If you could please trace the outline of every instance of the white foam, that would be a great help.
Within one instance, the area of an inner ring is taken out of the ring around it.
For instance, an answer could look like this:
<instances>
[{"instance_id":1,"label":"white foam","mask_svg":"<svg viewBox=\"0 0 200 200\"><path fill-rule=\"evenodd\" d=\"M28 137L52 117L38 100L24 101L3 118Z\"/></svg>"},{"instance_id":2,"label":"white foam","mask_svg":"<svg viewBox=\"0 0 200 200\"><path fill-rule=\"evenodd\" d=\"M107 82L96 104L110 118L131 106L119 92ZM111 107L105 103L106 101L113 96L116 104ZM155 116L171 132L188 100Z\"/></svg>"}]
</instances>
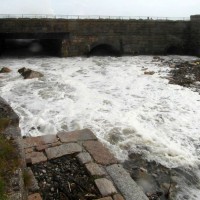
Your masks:
<instances>
[{"instance_id":1,"label":"white foam","mask_svg":"<svg viewBox=\"0 0 200 200\"><path fill-rule=\"evenodd\" d=\"M197 169L200 164L200 136L199 132L200 128L200 113L197 111L200 106L200 95L187 88L176 85L169 85L167 79L163 78L167 76L170 68L164 65L160 62L152 62L152 56L139 56L135 57L122 57L118 58L110 57L100 58L96 57L88 58L45 58L21 59L1 59L1 66L7 66L12 69L12 73L8 74L2 74L0 78L0 95L8 101L19 115L21 119L20 124L23 135L30 135L34 136L48 134L54 134L63 129L69 131L86 127L92 129L95 134L104 142L109 146L119 159L123 160L127 158L128 153L132 151L142 153L150 160L154 160L168 167L183 167ZM45 76L41 79L25 80L16 72L20 67L25 67L42 72ZM192 60L196 57L171 57L162 57L166 60L174 59L174 61L187 60ZM149 68L145 70L157 72L153 75L144 75L144 68Z\"/></svg>"}]
</instances>

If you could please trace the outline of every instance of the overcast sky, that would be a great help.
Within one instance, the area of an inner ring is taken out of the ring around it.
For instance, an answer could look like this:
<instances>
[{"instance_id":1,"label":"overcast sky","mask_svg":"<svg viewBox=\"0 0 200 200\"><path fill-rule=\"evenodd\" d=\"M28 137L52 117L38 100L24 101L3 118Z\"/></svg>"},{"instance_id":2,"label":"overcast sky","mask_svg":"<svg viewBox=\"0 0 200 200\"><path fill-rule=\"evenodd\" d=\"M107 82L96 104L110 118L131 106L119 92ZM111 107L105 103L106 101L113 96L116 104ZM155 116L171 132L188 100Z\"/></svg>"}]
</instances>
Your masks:
<instances>
[{"instance_id":1,"label":"overcast sky","mask_svg":"<svg viewBox=\"0 0 200 200\"><path fill-rule=\"evenodd\" d=\"M77 15L100 15L123 16L147 16L170 17L188 17L193 14L200 14L200 0L1 0L0 10L0 14L52 14Z\"/></svg>"}]
</instances>

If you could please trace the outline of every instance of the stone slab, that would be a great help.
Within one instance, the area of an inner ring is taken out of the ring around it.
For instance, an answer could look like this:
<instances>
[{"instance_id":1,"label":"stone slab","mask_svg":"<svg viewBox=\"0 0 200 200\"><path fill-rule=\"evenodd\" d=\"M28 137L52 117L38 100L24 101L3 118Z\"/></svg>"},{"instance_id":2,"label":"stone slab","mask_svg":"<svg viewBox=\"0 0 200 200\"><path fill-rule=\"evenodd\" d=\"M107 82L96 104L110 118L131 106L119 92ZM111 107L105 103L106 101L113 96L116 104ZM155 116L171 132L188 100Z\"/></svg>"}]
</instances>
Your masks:
<instances>
[{"instance_id":1,"label":"stone slab","mask_svg":"<svg viewBox=\"0 0 200 200\"><path fill-rule=\"evenodd\" d=\"M31 169L32 168L27 168L27 172L30 178L30 182L27 186L28 190L32 192L37 192L39 189L38 183Z\"/></svg>"},{"instance_id":2,"label":"stone slab","mask_svg":"<svg viewBox=\"0 0 200 200\"><path fill-rule=\"evenodd\" d=\"M87 141L83 143L83 145L86 149L92 156L97 163L103 165L109 165L114 164L118 162L117 160L109 151L104 145L103 147L103 144L98 141Z\"/></svg>"},{"instance_id":3,"label":"stone slab","mask_svg":"<svg viewBox=\"0 0 200 200\"><path fill-rule=\"evenodd\" d=\"M60 138L61 142L66 143L81 141L93 140L97 140L97 139L93 132L88 129L82 129L84 130L80 130L69 132L61 132L56 135Z\"/></svg>"},{"instance_id":4,"label":"stone slab","mask_svg":"<svg viewBox=\"0 0 200 200\"><path fill-rule=\"evenodd\" d=\"M85 165L87 170L90 174L90 175L95 176L102 176L106 175L106 171L101 167L97 164L95 163L89 163Z\"/></svg>"},{"instance_id":5,"label":"stone slab","mask_svg":"<svg viewBox=\"0 0 200 200\"><path fill-rule=\"evenodd\" d=\"M53 147L58 146L62 144L60 141L58 141L54 143L51 143L51 147Z\"/></svg>"},{"instance_id":6,"label":"stone slab","mask_svg":"<svg viewBox=\"0 0 200 200\"><path fill-rule=\"evenodd\" d=\"M27 154L33 152L33 148L32 147L24 149L25 154Z\"/></svg>"},{"instance_id":7,"label":"stone slab","mask_svg":"<svg viewBox=\"0 0 200 200\"><path fill-rule=\"evenodd\" d=\"M47 149L45 149L46 154L48 159L50 159L57 158L62 156L71 154L78 153L82 151L82 147L79 145L75 143L66 143L68 144L63 144L59 146L53 147L51 147Z\"/></svg>"},{"instance_id":8,"label":"stone slab","mask_svg":"<svg viewBox=\"0 0 200 200\"><path fill-rule=\"evenodd\" d=\"M43 152L32 152L25 155L26 156L26 160L27 160L31 159L31 163L34 164L47 161L47 157L45 156Z\"/></svg>"},{"instance_id":9,"label":"stone slab","mask_svg":"<svg viewBox=\"0 0 200 200\"><path fill-rule=\"evenodd\" d=\"M99 178L101 179L97 179L96 178L95 183L100 192L103 197L111 195L115 193L117 193L117 191L112 182L109 180L105 178Z\"/></svg>"},{"instance_id":10,"label":"stone slab","mask_svg":"<svg viewBox=\"0 0 200 200\"><path fill-rule=\"evenodd\" d=\"M121 196L123 195L117 194L116 194L113 196L113 200L123 200L125 199Z\"/></svg>"},{"instance_id":11,"label":"stone slab","mask_svg":"<svg viewBox=\"0 0 200 200\"><path fill-rule=\"evenodd\" d=\"M58 137L57 139L56 135L43 135L45 136L32 137L28 137L23 139L24 147L25 148L35 147L37 146L49 144L54 143L58 141Z\"/></svg>"},{"instance_id":12,"label":"stone slab","mask_svg":"<svg viewBox=\"0 0 200 200\"><path fill-rule=\"evenodd\" d=\"M85 164L93 161L92 160L92 159L89 153L85 152L81 152L83 153L79 153L77 156L78 159L80 163Z\"/></svg>"},{"instance_id":13,"label":"stone slab","mask_svg":"<svg viewBox=\"0 0 200 200\"><path fill-rule=\"evenodd\" d=\"M114 200L110 197L103 197L105 198L96 199L99 200Z\"/></svg>"},{"instance_id":14,"label":"stone slab","mask_svg":"<svg viewBox=\"0 0 200 200\"><path fill-rule=\"evenodd\" d=\"M126 172L126 170L120 165L114 164L116 165L113 165L106 167L106 169L108 173L119 190L126 200L148 200L147 196L146 196L142 190L130 176L130 174Z\"/></svg>"},{"instance_id":15,"label":"stone slab","mask_svg":"<svg viewBox=\"0 0 200 200\"><path fill-rule=\"evenodd\" d=\"M38 151L42 151L48 148L49 146L50 148L50 144L42 144L44 145L40 145L36 146L36 150Z\"/></svg>"},{"instance_id":16,"label":"stone slab","mask_svg":"<svg viewBox=\"0 0 200 200\"><path fill-rule=\"evenodd\" d=\"M28 200L42 200L42 199L39 193L34 193L36 194L32 194L28 196Z\"/></svg>"}]
</instances>

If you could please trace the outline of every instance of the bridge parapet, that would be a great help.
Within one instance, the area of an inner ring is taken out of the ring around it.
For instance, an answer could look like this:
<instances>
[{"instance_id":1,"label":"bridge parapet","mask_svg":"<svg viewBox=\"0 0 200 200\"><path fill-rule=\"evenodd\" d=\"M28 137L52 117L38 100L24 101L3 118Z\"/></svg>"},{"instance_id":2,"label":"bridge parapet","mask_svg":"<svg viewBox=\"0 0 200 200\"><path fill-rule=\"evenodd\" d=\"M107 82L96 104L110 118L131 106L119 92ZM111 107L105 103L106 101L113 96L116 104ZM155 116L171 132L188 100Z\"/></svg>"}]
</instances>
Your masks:
<instances>
[{"instance_id":1,"label":"bridge parapet","mask_svg":"<svg viewBox=\"0 0 200 200\"><path fill-rule=\"evenodd\" d=\"M111 16L93 15L60 15L42 14L4 14L0 14L0 19L24 19L22 18L29 19L77 19L88 19L88 20L92 19L103 20L103 19L110 20L162 20L166 21L170 20L177 21L188 21L191 19L187 17L164 17L146 16Z\"/></svg>"}]
</instances>

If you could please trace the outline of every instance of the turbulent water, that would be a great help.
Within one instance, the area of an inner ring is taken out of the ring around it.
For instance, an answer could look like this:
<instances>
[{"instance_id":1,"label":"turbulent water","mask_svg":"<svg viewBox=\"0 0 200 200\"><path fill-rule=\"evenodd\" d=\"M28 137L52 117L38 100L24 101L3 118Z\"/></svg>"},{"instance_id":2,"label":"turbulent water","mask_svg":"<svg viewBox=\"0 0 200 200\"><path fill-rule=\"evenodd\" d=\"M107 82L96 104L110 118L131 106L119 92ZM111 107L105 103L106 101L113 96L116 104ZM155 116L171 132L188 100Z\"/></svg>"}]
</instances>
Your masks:
<instances>
[{"instance_id":1,"label":"turbulent water","mask_svg":"<svg viewBox=\"0 0 200 200\"><path fill-rule=\"evenodd\" d=\"M170 68L159 61L155 63L152 56L138 56L134 57L117 57L65 58L29 58L23 59L1 58L0 67L6 66L12 68L12 73L0 75L0 95L8 101L20 117L20 124L23 135L30 135L34 136L48 134L55 134L59 131L64 130L70 131L85 128L89 128L116 154L118 158L122 160L126 159L129 152L136 152L143 153L147 159L156 161L170 168L178 167L191 168L198 174L200 174L200 115L199 111L200 105L200 95L190 89L175 85L170 85L167 78ZM18 74L17 70L22 67L26 67L43 73L44 77L40 79L25 80ZM162 57L166 60L173 59L176 61L185 60L192 60L196 57L171 56L167 57ZM196 196L190 198L199 200L200 192L193 189ZM152 75L145 75L144 70L156 72Z\"/></svg>"}]
</instances>

